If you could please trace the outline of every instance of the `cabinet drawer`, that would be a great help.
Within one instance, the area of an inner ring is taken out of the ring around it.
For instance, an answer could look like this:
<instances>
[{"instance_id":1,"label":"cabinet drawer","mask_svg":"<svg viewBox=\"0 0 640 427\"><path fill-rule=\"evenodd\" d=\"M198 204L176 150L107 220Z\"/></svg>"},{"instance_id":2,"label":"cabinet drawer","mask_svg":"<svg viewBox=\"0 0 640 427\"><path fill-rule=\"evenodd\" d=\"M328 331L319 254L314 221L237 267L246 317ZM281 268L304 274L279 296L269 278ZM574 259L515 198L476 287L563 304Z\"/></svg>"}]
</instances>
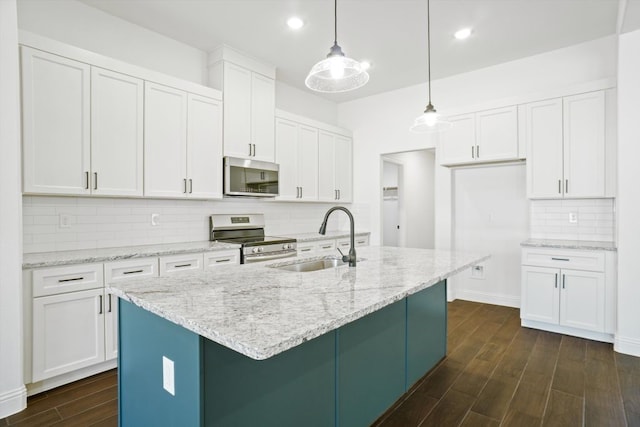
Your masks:
<instances>
[{"instance_id":1,"label":"cabinet drawer","mask_svg":"<svg viewBox=\"0 0 640 427\"><path fill-rule=\"evenodd\" d=\"M103 277L103 269L102 264L82 264L76 265L33 270L33 296L36 297L97 288L101 288L104 284Z\"/></svg>"},{"instance_id":2,"label":"cabinet drawer","mask_svg":"<svg viewBox=\"0 0 640 427\"><path fill-rule=\"evenodd\" d=\"M523 248L522 253L522 265L576 269L577 270L598 271L604 271L605 265L605 255L603 251L596 251L574 250L547 248Z\"/></svg>"},{"instance_id":3,"label":"cabinet drawer","mask_svg":"<svg viewBox=\"0 0 640 427\"><path fill-rule=\"evenodd\" d=\"M116 283L136 277L158 277L158 259L154 257L155 258L145 258L132 260L109 262L104 264L105 283Z\"/></svg>"},{"instance_id":4,"label":"cabinet drawer","mask_svg":"<svg viewBox=\"0 0 640 427\"><path fill-rule=\"evenodd\" d=\"M204 268L206 269L215 268L226 265L235 265L239 264L239 250L233 250L235 251L204 253Z\"/></svg>"},{"instance_id":5,"label":"cabinet drawer","mask_svg":"<svg viewBox=\"0 0 640 427\"><path fill-rule=\"evenodd\" d=\"M314 254L316 251L316 242L307 242L305 243L298 243L297 245L297 249L298 255L307 255Z\"/></svg>"},{"instance_id":6,"label":"cabinet drawer","mask_svg":"<svg viewBox=\"0 0 640 427\"><path fill-rule=\"evenodd\" d=\"M316 251L331 251L335 250L336 246L336 241L334 240L325 240L321 241L318 241L315 243L316 247Z\"/></svg>"},{"instance_id":7,"label":"cabinet drawer","mask_svg":"<svg viewBox=\"0 0 640 427\"><path fill-rule=\"evenodd\" d=\"M369 236L359 236L361 237L356 236L355 239L355 246L357 247L364 246L368 246L369 244Z\"/></svg>"},{"instance_id":8,"label":"cabinet drawer","mask_svg":"<svg viewBox=\"0 0 640 427\"><path fill-rule=\"evenodd\" d=\"M203 270L203 256L202 252L197 254L189 254L160 257L159 261L160 263L160 276L165 276L186 271Z\"/></svg>"},{"instance_id":9,"label":"cabinet drawer","mask_svg":"<svg viewBox=\"0 0 640 427\"><path fill-rule=\"evenodd\" d=\"M336 247L342 250L343 249L349 249L350 245L350 240L349 238L346 238L342 239L337 239L336 242Z\"/></svg>"}]
</instances>

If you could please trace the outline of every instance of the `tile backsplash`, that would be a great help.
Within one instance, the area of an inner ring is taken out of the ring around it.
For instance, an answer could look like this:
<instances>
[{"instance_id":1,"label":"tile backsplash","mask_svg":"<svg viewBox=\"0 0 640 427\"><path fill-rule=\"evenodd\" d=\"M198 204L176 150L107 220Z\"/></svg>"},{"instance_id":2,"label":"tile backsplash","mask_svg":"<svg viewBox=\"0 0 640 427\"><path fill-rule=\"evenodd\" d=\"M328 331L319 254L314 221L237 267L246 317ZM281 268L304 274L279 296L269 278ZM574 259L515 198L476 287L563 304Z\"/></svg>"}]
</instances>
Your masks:
<instances>
[{"instance_id":1,"label":"tile backsplash","mask_svg":"<svg viewBox=\"0 0 640 427\"><path fill-rule=\"evenodd\" d=\"M216 201L98 198L23 196L24 253L98 248L208 240L210 214L217 213L265 213L266 233L272 235L283 235L295 233L317 232L326 210L334 204L316 203L292 203L250 199L227 199ZM328 230L349 229L346 215L336 213L330 218ZM368 209L355 209L350 206L355 211L357 230L367 230ZM151 214L160 214L159 225L151 226Z\"/></svg>"},{"instance_id":2,"label":"tile backsplash","mask_svg":"<svg viewBox=\"0 0 640 427\"><path fill-rule=\"evenodd\" d=\"M530 215L530 222L531 238L576 240L585 241L602 241L611 242L615 241L615 204L614 199L578 199L574 200L531 200ZM577 215L577 222L573 223L569 221L571 215Z\"/></svg>"}]
</instances>

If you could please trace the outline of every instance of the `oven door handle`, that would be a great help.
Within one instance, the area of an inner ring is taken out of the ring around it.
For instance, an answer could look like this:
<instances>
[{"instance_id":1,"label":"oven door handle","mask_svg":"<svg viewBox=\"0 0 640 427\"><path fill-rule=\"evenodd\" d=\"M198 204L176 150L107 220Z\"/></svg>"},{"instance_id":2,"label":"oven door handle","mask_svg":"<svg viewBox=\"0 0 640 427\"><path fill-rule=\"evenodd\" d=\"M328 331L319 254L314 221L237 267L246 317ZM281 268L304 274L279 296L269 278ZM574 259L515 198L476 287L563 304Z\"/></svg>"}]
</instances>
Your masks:
<instances>
[{"instance_id":1,"label":"oven door handle","mask_svg":"<svg viewBox=\"0 0 640 427\"><path fill-rule=\"evenodd\" d=\"M245 264L272 260L293 257L297 256L297 251L294 251L290 253L281 253L273 255L257 256L245 256L244 258Z\"/></svg>"}]
</instances>

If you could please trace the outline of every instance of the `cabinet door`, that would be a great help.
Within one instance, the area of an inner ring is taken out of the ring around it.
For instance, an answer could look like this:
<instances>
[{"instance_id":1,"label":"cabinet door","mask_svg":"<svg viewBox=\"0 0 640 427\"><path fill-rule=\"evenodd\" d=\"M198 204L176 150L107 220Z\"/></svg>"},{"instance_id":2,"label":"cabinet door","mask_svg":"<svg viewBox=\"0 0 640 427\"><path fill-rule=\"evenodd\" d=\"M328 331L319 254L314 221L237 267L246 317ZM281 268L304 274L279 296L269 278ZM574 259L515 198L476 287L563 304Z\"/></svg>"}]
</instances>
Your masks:
<instances>
[{"instance_id":1,"label":"cabinet door","mask_svg":"<svg viewBox=\"0 0 640 427\"><path fill-rule=\"evenodd\" d=\"M563 98L564 110L564 197L605 197L605 97L602 91Z\"/></svg>"},{"instance_id":2,"label":"cabinet door","mask_svg":"<svg viewBox=\"0 0 640 427\"><path fill-rule=\"evenodd\" d=\"M337 189L335 185L335 135L324 131L319 131L319 141L318 145L319 161L319 183L318 198L320 201L333 202L337 200Z\"/></svg>"},{"instance_id":3,"label":"cabinet door","mask_svg":"<svg viewBox=\"0 0 640 427\"><path fill-rule=\"evenodd\" d=\"M21 55L22 108L23 136L23 173L24 193L81 194L90 193L88 179L90 168L90 69L89 65L22 46Z\"/></svg>"},{"instance_id":4,"label":"cabinet door","mask_svg":"<svg viewBox=\"0 0 640 427\"><path fill-rule=\"evenodd\" d=\"M105 360L105 350L103 294L103 288L35 298L33 298L33 382L39 381L101 362Z\"/></svg>"},{"instance_id":5,"label":"cabinet door","mask_svg":"<svg viewBox=\"0 0 640 427\"><path fill-rule=\"evenodd\" d=\"M278 200L294 200L299 199L298 162L298 124L288 120L280 119L276 119L276 161L279 165L279 193Z\"/></svg>"},{"instance_id":6,"label":"cabinet door","mask_svg":"<svg viewBox=\"0 0 640 427\"><path fill-rule=\"evenodd\" d=\"M225 62L223 68L224 75L223 79L224 115L224 156L231 156L248 158L251 154L250 150L252 125L251 124L251 118L252 96L251 91L252 75L251 71L235 65L231 63Z\"/></svg>"},{"instance_id":7,"label":"cabinet door","mask_svg":"<svg viewBox=\"0 0 640 427\"><path fill-rule=\"evenodd\" d=\"M335 137L335 185L338 192L338 201L342 203L350 203L352 200L352 143L351 139L339 135Z\"/></svg>"},{"instance_id":8,"label":"cabinet door","mask_svg":"<svg viewBox=\"0 0 640 427\"><path fill-rule=\"evenodd\" d=\"M559 305L560 291L559 287L560 273L559 269L527 266L522 266L522 270L521 311L521 318L536 321L558 324L559 320Z\"/></svg>"},{"instance_id":9,"label":"cabinet door","mask_svg":"<svg viewBox=\"0 0 640 427\"><path fill-rule=\"evenodd\" d=\"M527 104L525 106L527 165L527 186L529 198L561 198L563 194L563 155L562 142L563 138L562 99L553 99L544 101Z\"/></svg>"},{"instance_id":10,"label":"cabinet door","mask_svg":"<svg viewBox=\"0 0 640 427\"><path fill-rule=\"evenodd\" d=\"M452 122L452 128L439 135L441 154L440 158L443 165L469 163L475 161L475 147L476 143L475 134L475 114L467 114L449 118L448 120Z\"/></svg>"},{"instance_id":11,"label":"cabinet door","mask_svg":"<svg viewBox=\"0 0 640 427\"><path fill-rule=\"evenodd\" d=\"M187 160L188 195L192 197L212 199L222 197L222 104L218 101L210 98L189 94L188 99Z\"/></svg>"},{"instance_id":12,"label":"cabinet door","mask_svg":"<svg viewBox=\"0 0 640 427\"><path fill-rule=\"evenodd\" d=\"M187 254L159 257L159 268L160 276L162 277L189 271L199 270L203 270L203 262L204 258L202 253L198 253L194 254Z\"/></svg>"},{"instance_id":13,"label":"cabinet door","mask_svg":"<svg viewBox=\"0 0 640 427\"><path fill-rule=\"evenodd\" d=\"M104 306L105 314L104 324L105 336L105 360L111 360L117 358L118 352L118 298L117 296L106 293L104 297L105 299L105 308Z\"/></svg>"},{"instance_id":14,"label":"cabinet door","mask_svg":"<svg viewBox=\"0 0 640 427\"><path fill-rule=\"evenodd\" d=\"M274 162L275 154L275 132L274 128L275 102L275 84L274 80L256 73L252 73L251 88L252 93L251 98L251 143L255 144L253 156L258 160Z\"/></svg>"},{"instance_id":15,"label":"cabinet door","mask_svg":"<svg viewBox=\"0 0 640 427\"><path fill-rule=\"evenodd\" d=\"M145 82L145 129L144 144L145 152L144 159L145 171L144 191L145 196L158 197L185 197L187 189L186 180L186 136L187 114L187 94L182 91L153 83Z\"/></svg>"},{"instance_id":16,"label":"cabinet door","mask_svg":"<svg viewBox=\"0 0 640 427\"><path fill-rule=\"evenodd\" d=\"M312 201L318 200L318 129L300 124L299 128L298 151L298 181L301 188L301 200Z\"/></svg>"},{"instance_id":17,"label":"cabinet door","mask_svg":"<svg viewBox=\"0 0 640 427\"><path fill-rule=\"evenodd\" d=\"M226 265L236 265L240 263L240 250L233 250L231 251L215 252L207 253L203 253L204 261L203 265L204 269L220 268Z\"/></svg>"},{"instance_id":18,"label":"cabinet door","mask_svg":"<svg viewBox=\"0 0 640 427\"><path fill-rule=\"evenodd\" d=\"M475 121L476 129L476 151L475 156L477 161L495 161L517 159L518 153L517 106L490 110L476 113Z\"/></svg>"},{"instance_id":19,"label":"cabinet door","mask_svg":"<svg viewBox=\"0 0 640 427\"><path fill-rule=\"evenodd\" d=\"M143 81L129 76L95 67L92 67L91 96L91 190L93 194L127 196L143 196Z\"/></svg>"},{"instance_id":20,"label":"cabinet door","mask_svg":"<svg viewBox=\"0 0 640 427\"><path fill-rule=\"evenodd\" d=\"M586 329L599 332L604 332L605 318L605 282L603 273L585 271L562 269L561 286L560 324L564 326Z\"/></svg>"}]
</instances>

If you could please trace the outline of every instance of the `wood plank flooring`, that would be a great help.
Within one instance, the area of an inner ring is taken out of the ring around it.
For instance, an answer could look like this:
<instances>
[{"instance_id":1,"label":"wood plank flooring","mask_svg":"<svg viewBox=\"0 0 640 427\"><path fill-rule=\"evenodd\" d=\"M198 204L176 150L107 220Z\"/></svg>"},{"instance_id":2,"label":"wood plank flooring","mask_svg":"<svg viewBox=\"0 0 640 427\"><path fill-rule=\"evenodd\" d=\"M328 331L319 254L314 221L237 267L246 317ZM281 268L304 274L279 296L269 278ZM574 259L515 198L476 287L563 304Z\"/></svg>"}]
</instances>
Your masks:
<instances>
[{"instance_id":1,"label":"wood plank flooring","mask_svg":"<svg viewBox=\"0 0 640 427\"><path fill-rule=\"evenodd\" d=\"M456 300L449 304L448 356L373 425L379 427L448 426L640 426L640 358L613 353L612 345L520 327L519 310L510 308ZM112 370L29 398L27 410L0 420L0 427L15 426L78 426L117 427L117 373Z\"/></svg>"}]
</instances>

